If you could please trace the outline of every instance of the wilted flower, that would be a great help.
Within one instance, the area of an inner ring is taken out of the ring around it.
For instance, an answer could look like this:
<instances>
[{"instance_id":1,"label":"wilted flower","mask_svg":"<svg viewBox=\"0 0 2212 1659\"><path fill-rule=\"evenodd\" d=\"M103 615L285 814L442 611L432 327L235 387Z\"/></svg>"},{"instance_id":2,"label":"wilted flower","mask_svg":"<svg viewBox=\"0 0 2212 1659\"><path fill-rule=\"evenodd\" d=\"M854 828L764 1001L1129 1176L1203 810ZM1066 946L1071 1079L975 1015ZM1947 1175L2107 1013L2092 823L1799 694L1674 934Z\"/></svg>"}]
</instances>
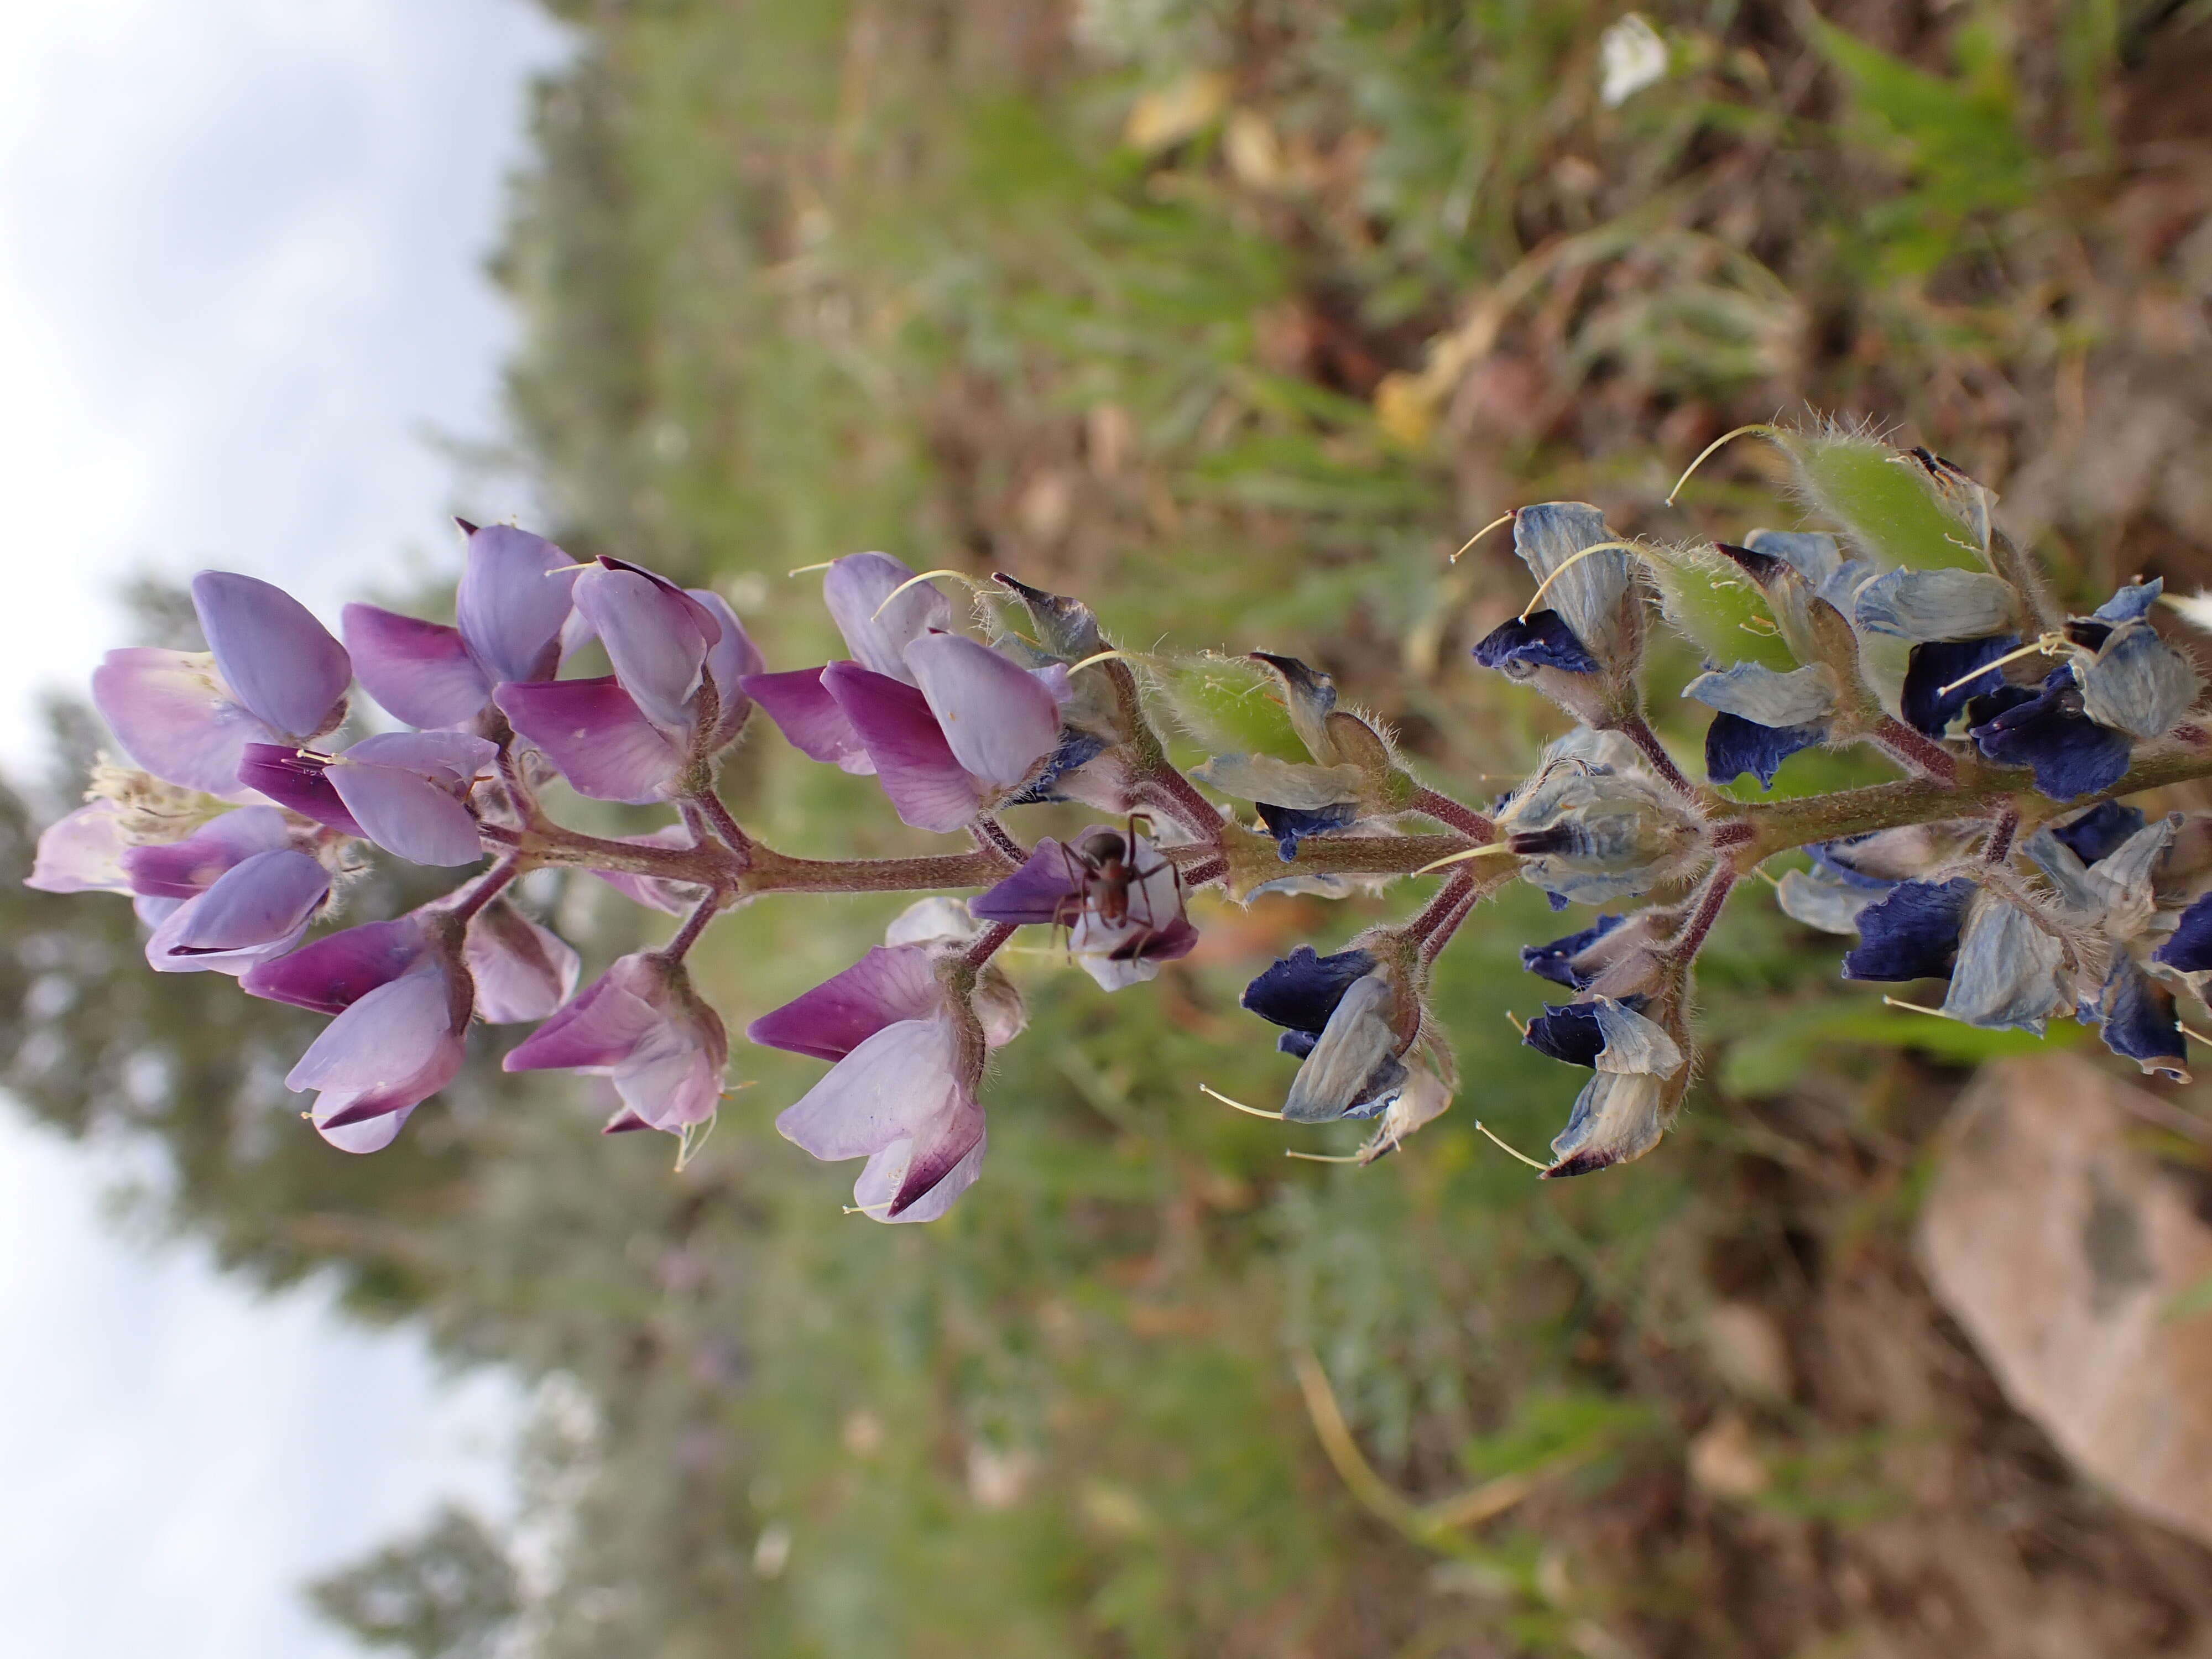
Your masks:
<instances>
[{"instance_id":1,"label":"wilted flower","mask_svg":"<svg viewBox=\"0 0 2212 1659\"><path fill-rule=\"evenodd\" d=\"M1522 507L1514 515L1515 550L1540 585L1540 596L1548 605L1503 624L1473 648L1477 662L1532 686L1592 726L1610 726L1638 707L1634 678L1642 656L1644 622L1629 553L1618 548L1586 551L1615 540L1597 508L1584 503L1555 502Z\"/></svg>"},{"instance_id":2,"label":"wilted flower","mask_svg":"<svg viewBox=\"0 0 2212 1659\"><path fill-rule=\"evenodd\" d=\"M1285 1029L1277 1048L1303 1060L1282 1109L1285 1121L1312 1122L1371 1116L1384 1110L1407 1084L1410 1072L1401 1059L1419 1031L1419 1000L1400 991L1403 969L1357 945L1325 957L1302 945L1249 983L1241 999L1243 1007Z\"/></svg>"},{"instance_id":3,"label":"wilted flower","mask_svg":"<svg viewBox=\"0 0 2212 1659\"><path fill-rule=\"evenodd\" d=\"M1522 858L1522 878L1568 900L1594 902L1644 892L1688 870L1705 851L1703 828L1679 796L1653 778L1632 743L1620 734L1583 727L1547 746L1534 777L1506 799L1495 817L1507 848Z\"/></svg>"}]
</instances>

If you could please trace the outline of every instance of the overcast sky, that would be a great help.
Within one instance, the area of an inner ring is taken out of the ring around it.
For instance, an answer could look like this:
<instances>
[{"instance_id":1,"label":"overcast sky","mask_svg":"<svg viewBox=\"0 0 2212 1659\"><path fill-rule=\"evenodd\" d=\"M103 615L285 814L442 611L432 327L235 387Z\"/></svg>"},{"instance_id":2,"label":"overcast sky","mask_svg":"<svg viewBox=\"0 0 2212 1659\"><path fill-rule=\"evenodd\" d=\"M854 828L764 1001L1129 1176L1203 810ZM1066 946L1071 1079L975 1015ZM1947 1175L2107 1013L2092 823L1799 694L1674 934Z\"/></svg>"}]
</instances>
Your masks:
<instances>
[{"instance_id":1,"label":"overcast sky","mask_svg":"<svg viewBox=\"0 0 2212 1659\"><path fill-rule=\"evenodd\" d=\"M0 613L0 764L22 766L38 753L29 709L40 684L80 685L118 628L112 592L131 572L222 566L284 580L331 623L343 595L389 573L453 561L448 511L528 515L520 483L456 497L452 468L422 435L497 436L497 372L514 329L480 272L500 220L502 177L520 159L526 83L563 49L553 27L521 0L15 0L0 69L0 467L9 541ZM0 1647L40 1659L311 1659L351 1651L304 1613L298 1582L422 1519L443 1492L501 1507L514 1392L497 1376L445 1388L417 1339L347 1327L319 1288L257 1302L191 1248L150 1249L122 1232L102 1210L117 1154L62 1143L0 1103Z\"/></svg>"}]
</instances>

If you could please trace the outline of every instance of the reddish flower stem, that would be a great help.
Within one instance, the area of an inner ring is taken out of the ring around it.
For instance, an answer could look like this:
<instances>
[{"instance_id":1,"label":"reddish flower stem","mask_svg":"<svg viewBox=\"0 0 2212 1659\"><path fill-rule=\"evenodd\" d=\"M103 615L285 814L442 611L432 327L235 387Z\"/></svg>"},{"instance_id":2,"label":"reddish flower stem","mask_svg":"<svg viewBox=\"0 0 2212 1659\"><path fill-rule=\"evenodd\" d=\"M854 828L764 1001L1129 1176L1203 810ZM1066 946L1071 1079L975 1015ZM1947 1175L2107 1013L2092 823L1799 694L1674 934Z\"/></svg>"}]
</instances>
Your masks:
<instances>
[{"instance_id":1,"label":"reddish flower stem","mask_svg":"<svg viewBox=\"0 0 2212 1659\"><path fill-rule=\"evenodd\" d=\"M1475 844L1488 844L1495 840L1495 827L1489 817L1435 790L1422 786L1416 788L1413 802L1413 809L1460 832Z\"/></svg>"}]
</instances>

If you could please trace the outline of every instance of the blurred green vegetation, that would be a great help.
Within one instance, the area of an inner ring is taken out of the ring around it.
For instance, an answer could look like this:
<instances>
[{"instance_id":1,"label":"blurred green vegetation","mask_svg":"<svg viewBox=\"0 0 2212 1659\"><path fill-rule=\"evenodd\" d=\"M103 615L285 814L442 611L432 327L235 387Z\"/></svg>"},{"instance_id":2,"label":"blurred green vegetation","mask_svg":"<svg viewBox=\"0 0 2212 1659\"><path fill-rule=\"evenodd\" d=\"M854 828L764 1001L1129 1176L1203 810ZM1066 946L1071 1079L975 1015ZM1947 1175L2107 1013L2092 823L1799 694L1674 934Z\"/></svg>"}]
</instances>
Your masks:
<instances>
[{"instance_id":1,"label":"blurred green vegetation","mask_svg":"<svg viewBox=\"0 0 2212 1659\"><path fill-rule=\"evenodd\" d=\"M1152 986L1107 999L1042 943L1008 953L1032 1021L991 1077L987 1175L945 1222L907 1230L840 1215L852 1170L815 1167L769 1127L820 1066L740 1045L718 1133L681 1176L658 1136L599 1139L596 1102L482 1068L374 1160L345 1159L292 1127L277 1083L303 1024L201 980L143 976L121 904L9 896L9 1086L74 1131L144 1130L173 1149L169 1214L265 1281L334 1267L364 1313L425 1318L451 1352L550 1379L528 1475L557 1566L523 1591L528 1650L546 1655L1729 1655L1926 1650L1910 1596L1838 1599L1837 1562L1889 1584L1866 1531L1908 1511L1928 1528L1927 1571L1995 1523L1915 1497L1928 1434L1972 1439L1989 1402L1951 1381L1940 1413L1831 1382L1828 1297L1898 1296L1895 1340L1935 1327L1901 1254L1924 1137L1953 1079L2002 1041L1891 1009L1835 980L1834 950L1743 893L1705 959L1708 1079L1657 1154L1600 1178L1543 1188L1475 1130L1535 1151L1562 1123L1577 1079L1520 1048L1506 1017L1543 1000L1516 949L1586 923L1518 889L1480 915L1441 963L1438 992L1467 1081L1453 1112L1370 1170L1286 1164L1284 1135L1199 1095L1273 1099L1291 1070L1236 997L1268 955L1408 909L1419 895L1205 909L1206 945ZM1748 447L1711 463L1669 512L1674 471L1726 427L1798 405L1897 422L1991 478L2039 453L2087 352L2125 333L2112 298L2154 278L2081 246L2124 163L2129 65L2212 45L2188 8L1866 5L1832 15L1731 0L1658 8L1668 73L1612 109L1597 97L1600 40L1618 9L1559 0L1136 0L570 4L579 55L534 100L535 147L496 269L526 324L510 403L573 551L616 550L727 592L778 668L822 659L831 635L800 567L863 547L1085 595L1125 644L1296 651L1390 720L1437 784L1478 800L1516 780L1559 717L1472 670L1465 648L1522 601L1526 583L1493 542L1449 562L1467 533L1520 501L1595 499L1623 532L1676 536L1792 521ZM697 964L734 1027L854 959L900 902L769 900L718 926ZM457 1656L514 1593L495 1565L441 1581L455 1520L319 1593L360 1633ZM806 764L763 732L725 779L738 816L780 848L854 855L917 847L868 781ZM2123 556L2094 517L2059 507L2038 528L2062 581L2094 588ZM535 895L602 960L646 925L583 880ZM1779 1377L1715 1337L1723 1304L1778 1334ZM1731 1424L1748 1436L1753 1478L1718 1483L1689 1452ZM2063 1569L2118 1606L2144 1590L2104 1555ZM2067 1504L2063 1475L2003 1449L2030 1503ZM1831 787L1863 775L1808 754L1780 787ZM27 862L25 808L10 807L10 867ZM1301 1150L1346 1151L1350 1130L1302 1132Z\"/></svg>"}]
</instances>

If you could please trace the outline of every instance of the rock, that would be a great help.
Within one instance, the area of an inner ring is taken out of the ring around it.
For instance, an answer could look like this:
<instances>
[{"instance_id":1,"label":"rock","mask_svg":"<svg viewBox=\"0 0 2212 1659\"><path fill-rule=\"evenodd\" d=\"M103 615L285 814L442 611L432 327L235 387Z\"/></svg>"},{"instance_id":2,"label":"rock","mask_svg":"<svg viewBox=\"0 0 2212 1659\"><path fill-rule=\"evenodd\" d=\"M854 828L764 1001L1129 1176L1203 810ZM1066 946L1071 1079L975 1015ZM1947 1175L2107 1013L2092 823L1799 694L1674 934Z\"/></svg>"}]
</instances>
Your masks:
<instances>
[{"instance_id":1,"label":"rock","mask_svg":"<svg viewBox=\"0 0 2212 1659\"><path fill-rule=\"evenodd\" d=\"M2039 1425L2081 1472L2137 1511L2212 1546L2212 1316L2171 1320L2166 1312L2179 1294L2212 1274L2212 1227L2196 1212L2186 1182L2128 1144L2138 1120L2126 1102L2141 1091L2077 1056L2051 1053L1989 1064L1957 1107L1919 1222L1916 1246L1935 1295L1966 1331L2014 1407ZM2174 1108L2154 1097L2159 1112L2170 1118Z\"/></svg>"}]
</instances>

